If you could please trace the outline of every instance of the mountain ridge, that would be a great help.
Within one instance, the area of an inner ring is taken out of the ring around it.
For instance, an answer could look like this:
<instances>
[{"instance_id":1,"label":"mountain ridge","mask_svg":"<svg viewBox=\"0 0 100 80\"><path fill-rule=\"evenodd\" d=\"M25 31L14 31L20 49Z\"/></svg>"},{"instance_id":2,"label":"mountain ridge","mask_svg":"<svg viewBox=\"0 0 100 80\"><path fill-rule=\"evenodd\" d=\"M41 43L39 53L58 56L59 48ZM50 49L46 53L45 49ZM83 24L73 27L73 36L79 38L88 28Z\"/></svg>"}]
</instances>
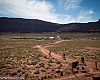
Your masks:
<instances>
[{"instance_id":1,"label":"mountain ridge","mask_svg":"<svg viewBox=\"0 0 100 80\"><path fill-rule=\"evenodd\" d=\"M100 32L100 18L99 21L95 22L83 23L76 23L62 24L53 23L40 20L36 19L29 19L17 18L13 18L1 17L0 20L0 32L12 32L27 33L35 33L50 32L83 32L81 33L86 32L90 32L88 33L93 32Z\"/></svg>"}]
</instances>

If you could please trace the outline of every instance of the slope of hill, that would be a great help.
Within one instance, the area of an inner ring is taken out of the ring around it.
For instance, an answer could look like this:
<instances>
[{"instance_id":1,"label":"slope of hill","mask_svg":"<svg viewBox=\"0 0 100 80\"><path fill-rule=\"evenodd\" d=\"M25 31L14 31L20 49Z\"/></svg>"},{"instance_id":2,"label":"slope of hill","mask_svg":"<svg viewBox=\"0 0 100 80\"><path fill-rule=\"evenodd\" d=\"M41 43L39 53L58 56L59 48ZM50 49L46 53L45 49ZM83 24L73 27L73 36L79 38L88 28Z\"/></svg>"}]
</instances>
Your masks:
<instances>
[{"instance_id":1,"label":"slope of hill","mask_svg":"<svg viewBox=\"0 0 100 80\"><path fill-rule=\"evenodd\" d=\"M38 33L45 32L100 32L100 20L96 22L84 23L76 23L64 24L60 24L52 23L40 20L34 19L28 19L14 18L9 18L1 17L0 20L0 32L27 32L25 33L29 32L27 33L34 32Z\"/></svg>"}]
</instances>

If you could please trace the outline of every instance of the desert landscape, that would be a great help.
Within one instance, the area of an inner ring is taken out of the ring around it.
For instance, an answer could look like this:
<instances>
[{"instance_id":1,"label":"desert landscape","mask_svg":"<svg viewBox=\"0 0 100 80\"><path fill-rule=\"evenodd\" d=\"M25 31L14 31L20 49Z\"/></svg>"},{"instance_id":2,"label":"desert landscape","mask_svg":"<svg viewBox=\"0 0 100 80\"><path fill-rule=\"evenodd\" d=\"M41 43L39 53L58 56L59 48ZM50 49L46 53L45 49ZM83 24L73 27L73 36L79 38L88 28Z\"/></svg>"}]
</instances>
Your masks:
<instances>
[{"instance_id":1,"label":"desert landscape","mask_svg":"<svg viewBox=\"0 0 100 80\"><path fill-rule=\"evenodd\" d=\"M100 0L0 0L0 80L100 80Z\"/></svg>"},{"instance_id":2,"label":"desert landscape","mask_svg":"<svg viewBox=\"0 0 100 80\"><path fill-rule=\"evenodd\" d=\"M42 34L30 33L24 34L26 33L21 34L21 33L14 34L10 33L9 34L3 33L1 34L0 35L0 78L4 80L8 80L12 79L17 80L96 80L100 79L100 39L100 34L98 33L85 33L61 34L54 33L46 34L47 33ZM65 37L69 37L72 39L65 39ZM73 41L74 37L79 37L77 38L75 41L74 39ZM85 38L87 39L81 39L83 38L81 37L87 37ZM77 40L78 38L82 38L79 40ZM88 39L87 38L93 38L93 39ZM44 37L47 38L47 39L42 38ZM94 40L93 40L94 38L96 39ZM59 38L58 36L59 34Z\"/></svg>"}]
</instances>

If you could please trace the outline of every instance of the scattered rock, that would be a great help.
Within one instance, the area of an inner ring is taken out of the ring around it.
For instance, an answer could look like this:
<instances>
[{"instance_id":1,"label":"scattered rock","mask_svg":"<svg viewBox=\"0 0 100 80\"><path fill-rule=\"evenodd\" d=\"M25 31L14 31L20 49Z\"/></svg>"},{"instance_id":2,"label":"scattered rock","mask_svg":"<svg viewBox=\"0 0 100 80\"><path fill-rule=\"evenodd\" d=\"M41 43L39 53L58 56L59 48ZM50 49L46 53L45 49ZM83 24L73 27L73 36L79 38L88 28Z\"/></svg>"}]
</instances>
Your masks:
<instances>
[{"instance_id":1,"label":"scattered rock","mask_svg":"<svg viewBox=\"0 0 100 80\"><path fill-rule=\"evenodd\" d=\"M40 74L39 70L37 70L33 73L36 74Z\"/></svg>"}]
</instances>

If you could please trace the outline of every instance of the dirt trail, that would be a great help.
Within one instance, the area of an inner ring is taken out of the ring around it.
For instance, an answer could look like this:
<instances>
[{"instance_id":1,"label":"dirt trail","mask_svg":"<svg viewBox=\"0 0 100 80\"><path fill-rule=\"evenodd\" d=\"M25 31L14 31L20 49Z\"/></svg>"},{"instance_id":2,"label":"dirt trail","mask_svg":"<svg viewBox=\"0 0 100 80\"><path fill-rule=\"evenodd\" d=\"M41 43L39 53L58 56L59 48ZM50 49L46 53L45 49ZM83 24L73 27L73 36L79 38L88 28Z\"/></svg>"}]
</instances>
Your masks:
<instances>
[{"instance_id":1,"label":"dirt trail","mask_svg":"<svg viewBox=\"0 0 100 80\"><path fill-rule=\"evenodd\" d=\"M57 41L49 45L43 47L51 47L55 45L64 41L72 41L70 40L61 40Z\"/></svg>"},{"instance_id":2,"label":"dirt trail","mask_svg":"<svg viewBox=\"0 0 100 80\"><path fill-rule=\"evenodd\" d=\"M51 44L57 44L63 42L65 40L59 40L61 41L57 41Z\"/></svg>"},{"instance_id":3,"label":"dirt trail","mask_svg":"<svg viewBox=\"0 0 100 80\"><path fill-rule=\"evenodd\" d=\"M49 45L43 47L51 47L55 45L64 41L65 40L59 40L61 41L57 41Z\"/></svg>"},{"instance_id":4,"label":"dirt trail","mask_svg":"<svg viewBox=\"0 0 100 80\"><path fill-rule=\"evenodd\" d=\"M36 45L36 46L41 52L47 56L50 56L48 54L50 51L41 45ZM52 58L61 59L61 56L58 55L52 52L51 53Z\"/></svg>"},{"instance_id":5,"label":"dirt trail","mask_svg":"<svg viewBox=\"0 0 100 80\"><path fill-rule=\"evenodd\" d=\"M49 57L49 53L50 51L46 48L47 46L38 45L34 46L39 49L42 53ZM51 52L52 59L53 58L63 60L61 55L59 55L53 52ZM48 46L48 47L52 45L55 45L62 42L63 40L59 41L57 41ZM72 62L74 60L67 58L66 59L67 62Z\"/></svg>"}]
</instances>

